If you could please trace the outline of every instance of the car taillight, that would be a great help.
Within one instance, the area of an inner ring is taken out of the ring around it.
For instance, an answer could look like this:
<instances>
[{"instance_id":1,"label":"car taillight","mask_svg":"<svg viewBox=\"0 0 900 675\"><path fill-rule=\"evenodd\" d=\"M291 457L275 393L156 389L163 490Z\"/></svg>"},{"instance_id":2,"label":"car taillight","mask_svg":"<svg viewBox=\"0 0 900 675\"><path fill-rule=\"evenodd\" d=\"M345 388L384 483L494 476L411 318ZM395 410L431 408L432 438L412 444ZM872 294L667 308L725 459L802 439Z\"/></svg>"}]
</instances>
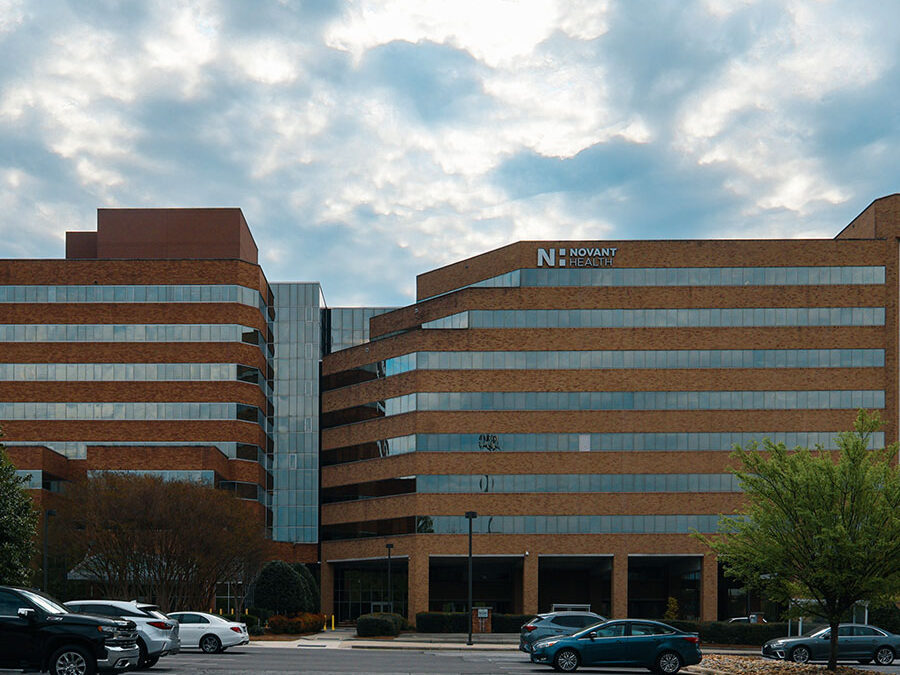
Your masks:
<instances>
[{"instance_id":1,"label":"car taillight","mask_svg":"<svg viewBox=\"0 0 900 675\"><path fill-rule=\"evenodd\" d=\"M699 637L697 636L686 636L685 639L689 642L695 644L699 644Z\"/></svg>"},{"instance_id":2,"label":"car taillight","mask_svg":"<svg viewBox=\"0 0 900 675\"><path fill-rule=\"evenodd\" d=\"M233 627L230 627L232 631L239 633L243 632L242 631L240 627L236 627L232 626Z\"/></svg>"},{"instance_id":3,"label":"car taillight","mask_svg":"<svg viewBox=\"0 0 900 675\"><path fill-rule=\"evenodd\" d=\"M530 632L536 630L537 626L529 624L526 624L524 627L526 631Z\"/></svg>"},{"instance_id":4,"label":"car taillight","mask_svg":"<svg viewBox=\"0 0 900 675\"><path fill-rule=\"evenodd\" d=\"M160 621L151 621L147 624L158 629L164 630L168 630L173 628L175 624L170 624L166 622Z\"/></svg>"}]
</instances>

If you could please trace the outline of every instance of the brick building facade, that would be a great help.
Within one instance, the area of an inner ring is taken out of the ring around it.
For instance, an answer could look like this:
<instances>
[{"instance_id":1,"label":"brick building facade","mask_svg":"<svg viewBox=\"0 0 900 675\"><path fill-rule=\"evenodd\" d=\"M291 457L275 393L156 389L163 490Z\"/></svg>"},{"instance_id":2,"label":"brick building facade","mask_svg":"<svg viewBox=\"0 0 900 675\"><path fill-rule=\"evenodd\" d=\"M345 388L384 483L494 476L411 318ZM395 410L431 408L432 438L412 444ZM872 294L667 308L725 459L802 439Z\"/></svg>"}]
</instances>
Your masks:
<instances>
[{"instance_id":1,"label":"brick building facade","mask_svg":"<svg viewBox=\"0 0 900 675\"><path fill-rule=\"evenodd\" d=\"M322 384L321 552L324 608L343 618L393 605L413 617L419 611L462 610L465 597L466 511L474 511L474 599L501 612L528 613L549 610L554 603L589 603L595 611L614 616L663 616L669 596L677 599L683 616L712 620L745 613L749 600L722 575L714 558L690 533L714 531L719 514L731 513L742 503L738 484L728 471L731 445L769 437L789 444L834 446L834 434L850 427L858 407L879 410L888 423L876 444L897 439L897 307L900 195L878 200L833 240L521 242L418 276L417 303L371 319L371 342L324 357ZM393 543L393 598L385 595L385 543Z\"/></svg>"},{"instance_id":2,"label":"brick building facade","mask_svg":"<svg viewBox=\"0 0 900 675\"><path fill-rule=\"evenodd\" d=\"M859 407L880 411L887 425L874 439L878 446L897 440L899 194L876 200L833 240L569 241L519 242L418 276L416 303L404 308L326 308L318 284L269 284L257 262L256 246L238 209L100 210L97 233L69 233L66 260L0 260L1 422L13 462L31 477L36 499L46 504L61 483L90 471L151 471L236 491L284 546L284 558L321 562L322 610L345 620L370 611L462 610L465 600L468 511L474 511L475 601L507 614L546 611L555 603L588 604L603 615L659 617L674 596L684 617L725 618L759 607L728 579L691 531L711 532L720 515L741 506L740 488L728 470L731 447L767 437L793 445L834 446L834 434L849 427ZM392 544L392 595L387 595L387 544Z\"/></svg>"}]
</instances>

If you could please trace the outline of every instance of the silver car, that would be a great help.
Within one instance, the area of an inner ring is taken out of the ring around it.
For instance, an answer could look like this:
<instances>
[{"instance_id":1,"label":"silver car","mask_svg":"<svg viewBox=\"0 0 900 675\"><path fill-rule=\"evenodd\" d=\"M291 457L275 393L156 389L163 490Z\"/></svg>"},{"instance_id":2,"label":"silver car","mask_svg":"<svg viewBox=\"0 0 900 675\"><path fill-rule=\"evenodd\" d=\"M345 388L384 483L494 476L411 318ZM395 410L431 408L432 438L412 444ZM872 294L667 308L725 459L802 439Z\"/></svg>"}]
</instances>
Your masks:
<instances>
[{"instance_id":1,"label":"silver car","mask_svg":"<svg viewBox=\"0 0 900 675\"><path fill-rule=\"evenodd\" d=\"M587 611L560 611L541 614L536 616L521 627L519 649L527 653L531 653L533 644L540 639L548 637L570 635L592 625L607 621L603 616Z\"/></svg>"},{"instance_id":2,"label":"silver car","mask_svg":"<svg viewBox=\"0 0 900 675\"><path fill-rule=\"evenodd\" d=\"M171 619L159 611L158 606L134 601L94 600L77 600L64 603L72 612L106 616L123 617L135 622L137 628L140 653L137 669L144 669L153 667L161 657L178 653L180 649L179 626L177 620Z\"/></svg>"},{"instance_id":3,"label":"silver car","mask_svg":"<svg viewBox=\"0 0 900 675\"><path fill-rule=\"evenodd\" d=\"M855 660L864 665L873 661L882 666L890 665L900 650L900 636L870 625L858 624L840 624L838 630L838 660ZM762 648L762 657L787 660L803 663L816 660L820 661L829 659L831 631L829 627L815 629L802 636L779 638L767 642Z\"/></svg>"}]
</instances>

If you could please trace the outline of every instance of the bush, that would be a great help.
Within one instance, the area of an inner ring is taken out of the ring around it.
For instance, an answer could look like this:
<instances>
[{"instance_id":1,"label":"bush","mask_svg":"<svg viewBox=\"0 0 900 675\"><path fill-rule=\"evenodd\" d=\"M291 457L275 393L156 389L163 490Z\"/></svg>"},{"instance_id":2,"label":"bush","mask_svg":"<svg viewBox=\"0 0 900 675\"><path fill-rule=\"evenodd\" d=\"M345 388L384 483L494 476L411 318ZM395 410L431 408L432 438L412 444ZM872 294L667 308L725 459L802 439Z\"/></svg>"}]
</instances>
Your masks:
<instances>
[{"instance_id":1,"label":"bush","mask_svg":"<svg viewBox=\"0 0 900 675\"><path fill-rule=\"evenodd\" d=\"M416 628L418 632L433 633L464 633L468 631L468 626L467 613L463 612L456 613L434 612L421 612L416 615Z\"/></svg>"},{"instance_id":2,"label":"bush","mask_svg":"<svg viewBox=\"0 0 900 675\"><path fill-rule=\"evenodd\" d=\"M519 633L522 625L534 618L536 614L507 614L493 613L491 617L492 627L492 633Z\"/></svg>"},{"instance_id":3,"label":"bush","mask_svg":"<svg viewBox=\"0 0 900 675\"><path fill-rule=\"evenodd\" d=\"M278 615L271 616L268 622L268 628L271 633L278 634L290 634L313 633L321 631L325 623L325 615L308 613L301 613L295 616L289 617Z\"/></svg>"},{"instance_id":4,"label":"bush","mask_svg":"<svg viewBox=\"0 0 900 675\"><path fill-rule=\"evenodd\" d=\"M318 583L306 564L302 563L294 563L290 565L299 575L303 584L303 611L314 612L318 612L320 604L320 592Z\"/></svg>"},{"instance_id":5,"label":"bush","mask_svg":"<svg viewBox=\"0 0 900 675\"><path fill-rule=\"evenodd\" d=\"M711 622L702 622L677 620L665 622L676 628L686 631L699 633L701 642L716 644L747 645L755 645L760 646L769 640L787 635L787 623L751 624L747 623Z\"/></svg>"},{"instance_id":6,"label":"bush","mask_svg":"<svg viewBox=\"0 0 900 675\"><path fill-rule=\"evenodd\" d=\"M248 626L248 634L251 636L259 636L264 634L265 630L259 625L252 626Z\"/></svg>"},{"instance_id":7,"label":"bush","mask_svg":"<svg viewBox=\"0 0 900 675\"><path fill-rule=\"evenodd\" d=\"M258 618L260 624L265 624L268 620L273 614L273 612L269 610L259 607L250 607L246 609L247 615L252 615Z\"/></svg>"},{"instance_id":8,"label":"bush","mask_svg":"<svg viewBox=\"0 0 900 675\"><path fill-rule=\"evenodd\" d=\"M869 623L896 634L900 634L900 609L895 604L890 606L870 609L868 617Z\"/></svg>"},{"instance_id":9,"label":"bush","mask_svg":"<svg viewBox=\"0 0 900 675\"><path fill-rule=\"evenodd\" d=\"M386 636L395 636L399 634L402 623L402 617L396 614L380 613L361 615L357 620L357 634L361 637Z\"/></svg>"},{"instance_id":10,"label":"bush","mask_svg":"<svg viewBox=\"0 0 900 675\"><path fill-rule=\"evenodd\" d=\"M284 562L278 561L271 561L263 567L254 585L255 603L259 606L282 615L292 615L303 611L308 605L307 592L303 579L291 566Z\"/></svg>"}]
</instances>

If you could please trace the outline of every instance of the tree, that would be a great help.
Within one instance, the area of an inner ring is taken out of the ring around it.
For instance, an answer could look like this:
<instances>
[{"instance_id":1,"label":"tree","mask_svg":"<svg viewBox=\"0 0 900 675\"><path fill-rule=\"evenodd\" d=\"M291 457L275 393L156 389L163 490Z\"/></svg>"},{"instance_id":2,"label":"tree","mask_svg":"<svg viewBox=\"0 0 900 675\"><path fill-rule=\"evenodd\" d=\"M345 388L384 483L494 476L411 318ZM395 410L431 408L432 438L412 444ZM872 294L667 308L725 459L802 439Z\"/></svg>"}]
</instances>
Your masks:
<instances>
[{"instance_id":1,"label":"tree","mask_svg":"<svg viewBox=\"0 0 900 675\"><path fill-rule=\"evenodd\" d=\"M667 607L663 617L663 621L674 621L678 620L680 611L677 599L672 596L668 596Z\"/></svg>"},{"instance_id":2,"label":"tree","mask_svg":"<svg viewBox=\"0 0 900 675\"><path fill-rule=\"evenodd\" d=\"M733 456L741 465L732 472L738 477L747 499L744 514L720 519L718 535L711 537L696 535L717 553L728 575L782 603L799 598L807 600L805 607L826 618L831 628L831 650L827 669L836 670L838 624L858 600L876 605L888 603L900 590L900 472L895 462L897 443L882 450L868 450L871 434L882 426L879 416L860 410L852 431L837 434L838 452L825 451L818 445L814 451L799 447L792 451L765 438L762 453L754 443L745 449L737 447Z\"/></svg>"},{"instance_id":3,"label":"tree","mask_svg":"<svg viewBox=\"0 0 900 675\"><path fill-rule=\"evenodd\" d=\"M73 484L67 492L66 504L61 506L54 536L67 547L70 560L81 560L74 568L75 574L99 583L104 597L123 599L141 598L154 601L164 611L205 608L211 604L218 583L235 580L246 553L266 546L263 524L249 509L246 503L225 492L191 482L165 481L159 476L106 473Z\"/></svg>"},{"instance_id":4,"label":"tree","mask_svg":"<svg viewBox=\"0 0 900 675\"><path fill-rule=\"evenodd\" d=\"M269 542L256 539L252 542L247 542L237 560L233 577L234 583L233 588L235 604L235 615L240 616L243 612L246 601L255 582L266 560L269 556Z\"/></svg>"},{"instance_id":5,"label":"tree","mask_svg":"<svg viewBox=\"0 0 900 675\"><path fill-rule=\"evenodd\" d=\"M291 565L301 578L303 585L303 609L300 611L309 612L318 612L320 601L319 586L306 564L298 562Z\"/></svg>"},{"instance_id":6,"label":"tree","mask_svg":"<svg viewBox=\"0 0 900 675\"><path fill-rule=\"evenodd\" d=\"M272 611L278 614L289 615L304 611L304 583L302 578L292 566L282 561L272 561L265 564L255 584L254 597L256 606Z\"/></svg>"},{"instance_id":7,"label":"tree","mask_svg":"<svg viewBox=\"0 0 900 675\"><path fill-rule=\"evenodd\" d=\"M29 564L34 553L34 543L36 532L37 515L31 498L23 486L27 479L17 476L15 468L6 454L4 446L0 443L0 584L20 585L26 583L30 575Z\"/></svg>"}]
</instances>

